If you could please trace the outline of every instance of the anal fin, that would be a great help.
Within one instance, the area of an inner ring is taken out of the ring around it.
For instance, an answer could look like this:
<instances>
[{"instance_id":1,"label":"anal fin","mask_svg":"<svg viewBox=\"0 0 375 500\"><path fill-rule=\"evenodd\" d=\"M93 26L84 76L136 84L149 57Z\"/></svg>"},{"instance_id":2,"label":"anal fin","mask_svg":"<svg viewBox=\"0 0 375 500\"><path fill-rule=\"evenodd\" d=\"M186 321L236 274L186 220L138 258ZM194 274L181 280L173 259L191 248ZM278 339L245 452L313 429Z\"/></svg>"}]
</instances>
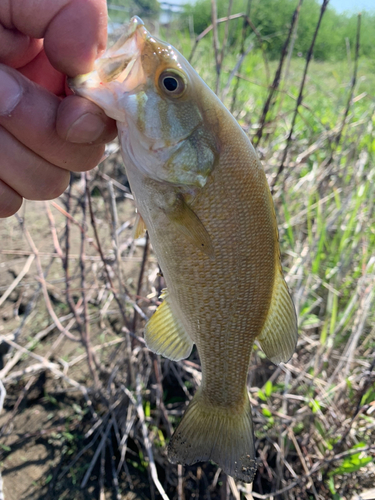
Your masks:
<instances>
[{"instance_id":1,"label":"anal fin","mask_svg":"<svg viewBox=\"0 0 375 500\"><path fill-rule=\"evenodd\" d=\"M281 268L277 268L276 273L272 298L267 318L262 330L257 339L262 349L268 358L274 363L287 362L293 354L297 343L298 327L295 308L286 283L282 274Z\"/></svg>"},{"instance_id":2,"label":"anal fin","mask_svg":"<svg viewBox=\"0 0 375 500\"><path fill-rule=\"evenodd\" d=\"M157 354L160 354L172 360L177 361L187 358L191 353L193 346L193 342L180 321L176 316L171 309L168 292L166 289L161 296L164 300L147 323L145 327L144 338L148 348Z\"/></svg>"}]
</instances>

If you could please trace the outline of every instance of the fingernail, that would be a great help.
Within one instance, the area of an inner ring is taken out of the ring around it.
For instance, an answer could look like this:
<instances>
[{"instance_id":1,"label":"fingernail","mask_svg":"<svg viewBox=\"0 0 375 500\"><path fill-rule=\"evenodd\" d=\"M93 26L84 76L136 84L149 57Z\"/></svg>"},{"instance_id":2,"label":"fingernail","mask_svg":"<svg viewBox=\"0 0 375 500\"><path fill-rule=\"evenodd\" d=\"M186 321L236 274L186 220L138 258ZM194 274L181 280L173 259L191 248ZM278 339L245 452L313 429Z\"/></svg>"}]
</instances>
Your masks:
<instances>
[{"instance_id":1,"label":"fingernail","mask_svg":"<svg viewBox=\"0 0 375 500\"><path fill-rule=\"evenodd\" d=\"M66 138L67 141L75 143L89 143L93 142L100 137L104 130L106 125L101 118L97 115L90 113L85 113L72 124L69 129Z\"/></svg>"},{"instance_id":2,"label":"fingernail","mask_svg":"<svg viewBox=\"0 0 375 500\"><path fill-rule=\"evenodd\" d=\"M10 75L7 72L0 70L0 115L10 115L19 102L21 98L22 94L22 89L18 82Z\"/></svg>"}]
</instances>

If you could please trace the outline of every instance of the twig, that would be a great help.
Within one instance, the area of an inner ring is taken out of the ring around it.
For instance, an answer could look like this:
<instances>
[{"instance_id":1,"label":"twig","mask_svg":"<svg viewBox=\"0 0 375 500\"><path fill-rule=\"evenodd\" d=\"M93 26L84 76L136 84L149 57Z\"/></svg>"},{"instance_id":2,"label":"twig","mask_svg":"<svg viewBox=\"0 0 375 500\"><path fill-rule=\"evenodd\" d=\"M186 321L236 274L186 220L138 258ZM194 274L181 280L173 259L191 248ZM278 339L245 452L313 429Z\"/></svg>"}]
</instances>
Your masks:
<instances>
[{"instance_id":1,"label":"twig","mask_svg":"<svg viewBox=\"0 0 375 500\"><path fill-rule=\"evenodd\" d=\"M302 80L300 86L299 94L297 100L296 106L294 111L291 125L289 133L287 139L280 165L271 183L271 192L273 192L278 179L284 169L286 157L291 143L299 108L302 102L303 96L303 92L306 80L308 68L312 57L316 39L321 23L324 14L330 0L324 0L321 7L319 19L307 54L305 66Z\"/></svg>"},{"instance_id":2,"label":"twig","mask_svg":"<svg viewBox=\"0 0 375 500\"><path fill-rule=\"evenodd\" d=\"M47 214L49 221L51 231L54 245L56 251L62 261L64 261L64 258L57 234L57 232L55 223L54 218L50 209L49 204L46 200L44 203Z\"/></svg>"},{"instance_id":3,"label":"twig","mask_svg":"<svg viewBox=\"0 0 375 500\"><path fill-rule=\"evenodd\" d=\"M216 78L215 93L218 94L220 84L221 62L220 64L219 45L218 33L217 22L217 7L216 0L211 0L211 12L213 31L213 43L215 59L216 74Z\"/></svg>"},{"instance_id":4,"label":"twig","mask_svg":"<svg viewBox=\"0 0 375 500\"><path fill-rule=\"evenodd\" d=\"M307 474L301 475L298 480L294 481L285 487L269 493L265 495L259 494L252 491L252 496L259 499L264 500L275 497L284 493L292 489L296 486L304 481L311 476L316 473L322 468L327 465L331 463L342 459L357 453L367 452L371 452L375 451L375 446L367 446L369 447L357 448L351 449L336 455L330 459L324 459L317 462L314 465Z\"/></svg>"},{"instance_id":5,"label":"twig","mask_svg":"<svg viewBox=\"0 0 375 500\"><path fill-rule=\"evenodd\" d=\"M220 66L222 66L225 54L225 51L228 38L229 30L229 18L231 14L233 2L233 0L229 0L227 17L227 21L225 25L224 32L224 37L222 42L222 46L220 56L219 55Z\"/></svg>"},{"instance_id":6,"label":"twig","mask_svg":"<svg viewBox=\"0 0 375 500\"><path fill-rule=\"evenodd\" d=\"M283 79L280 90L281 96L278 103L278 109L276 113L276 121L282 108L283 101L285 96L284 88L288 80L290 68L294 47L297 37L297 32L299 17L299 11L297 17L295 21L294 26L292 32L291 40L289 44L288 52L287 56L286 67Z\"/></svg>"},{"instance_id":7,"label":"twig","mask_svg":"<svg viewBox=\"0 0 375 500\"><path fill-rule=\"evenodd\" d=\"M145 238L145 243L142 260L141 266L138 279L136 295L138 298L141 294L141 293L147 261L149 253L149 238L148 231L146 231ZM137 317L138 315L137 310L134 311L133 324L133 331L136 332L137 321Z\"/></svg>"},{"instance_id":8,"label":"twig","mask_svg":"<svg viewBox=\"0 0 375 500\"><path fill-rule=\"evenodd\" d=\"M110 458L112 477L112 479L115 490L116 498L116 500L122 500L122 497L119 488L119 484L117 472L115 465L115 461L113 459L114 455L113 444L112 446L112 441L109 437L108 440L108 445Z\"/></svg>"},{"instance_id":9,"label":"twig","mask_svg":"<svg viewBox=\"0 0 375 500\"><path fill-rule=\"evenodd\" d=\"M18 250L14 249L16 250L0 250L0 255L20 255L24 256L33 255L33 252L25 250ZM39 256L42 257L47 257L54 258L59 257L58 253L56 252L45 252L39 251ZM86 259L92 261L98 261L100 260L100 256L86 256ZM79 259L79 255L77 254L69 254L68 258L74 260L75 260ZM0 287L1 290L4 287Z\"/></svg>"},{"instance_id":10,"label":"twig","mask_svg":"<svg viewBox=\"0 0 375 500\"><path fill-rule=\"evenodd\" d=\"M340 143L343 131L346 124L350 109L353 103L353 98L355 86L357 81L358 65L359 55L360 41L361 19L361 13L359 12L357 20L356 45L355 54L355 58L353 74L351 81L351 86L347 103L343 117L339 129L329 156L323 163L322 168L326 169L333 163L334 155ZM331 173L331 169L325 172L324 179ZM323 179L319 182L322 183Z\"/></svg>"},{"instance_id":11,"label":"twig","mask_svg":"<svg viewBox=\"0 0 375 500\"><path fill-rule=\"evenodd\" d=\"M16 371L12 371L11 374L4 378L3 381L7 384L11 382L17 381L30 375L35 375L41 372L45 371L52 366L59 370L59 365L55 363L51 363L50 367L47 367L45 363L36 363L21 370ZM29 381L34 379L33 376Z\"/></svg>"},{"instance_id":12,"label":"twig","mask_svg":"<svg viewBox=\"0 0 375 500\"><path fill-rule=\"evenodd\" d=\"M134 424L136 417L136 412L132 409L136 406L134 404L128 406L128 411L126 421L126 427L121 439L121 441L118 446L121 454L117 470L118 474L123 466L130 482L131 481L130 476L127 470L125 459L126 452L127 448L127 440L130 432ZM122 385L121 388L127 395L125 386ZM134 398L131 394L132 398Z\"/></svg>"},{"instance_id":13,"label":"twig","mask_svg":"<svg viewBox=\"0 0 375 500\"><path fill-rule=\"evenodd\" d=\"M204 38L213 28L213 24L211 24L196 37L194 45L190 54L187 61L191 62L198 44L200 40ZM232 20L244 17L244 13L240 13L238 14L234 14L228 17L226 17L220 18L216 20L216 24L218 24Z\"/></svg>"},{"instance_id":14,"label":"twig","mask_svg":"<svg viewBox=\"0 0 375 500\"><path fill-rule=\"evenodd\" d=\"M35 381L35 377L31 377L27 382L22 390L21 394L19 394L18 398L13 408L10 416L7 421L2 427L0 433L0 435L4 436L8 433L8 429L9 429L17 412L20 405L25 396L34 382ZM1 385L2 383L0 379Z\"/></svg>"},{"instance_id":15,"label":"twig","mask_svg":"<svg viewBox=\"0 0 375 500\"><path fill-rule=\"evenodd\" d=\"M103 434L102 433L102 438L98 446L87 470L81 484L81 488L84 488L86 486L91 474L94 467L100 454L101 454L102 450L106 443L109 432L111 430L112 426L112 421L110 418L109 421Z\"/></svg>"},{"instance_id":16,"label":"twig","mask_svg":"<svg viewBox=\"0 0 375 500\"><path fill-rule=\"evenodd\" d=\"M253 140L254 146L258 146L262 137L267 115L275 92L278 88L280 83L283 65L294 27L298 19L299 13L303 0L299 0L299 2L293 14L287 38L282 49L281 56L279 60L279 64L277 69L275 75L273 82L271 86L269 94L263 108L262 115L260 119L260 124L257 132Z\"/></svg>"},{"instance_id":17,"label":"twig","mask_svg":"<svg viewBox=\"0 0 375 500\"><path fill-rule=\"evenodd\" d=\"M136 389L137 397L136 407L141 426L144 443L147 453L149 460L149 465L152 479L163 500L169 500L169 498L165 492L158 478L157 470L155 464L151 444L149 440L148 433L146 425L144 412L142 404L142 399L140 387L140 378L138 374L137 379Z\"/></svg>"},{"instance_id":18,"label":"twig","mask_svg":"<svg viewBox=\"0 0 375 500\"><path fill-rule=\"evenodd\" d=\"M247 27L249 24L249 20L251 0L248 0L247 3L246 15L244 16L243 21L241 39L240 57L241 63L238 67L238 72L240 72L242 62L243 62L242 56L245 54L245 43L247 31ZM235 87L232 95L232 99L230 111L233 113L235 107L237 96L240 80L241 79L237 76Z\"/></svg>"},{"instance_id":19,"label":"twig","mask_svg":"<svg viewBox=\"0 0 375 500\"><path fill-rule=\"evenodd\" d=\"M228 476L228 478L227 478L230 489L235 500L241 500L239 491L238 490L235 482L233 478L234 477Z\"/></svg>"},{"instance_id":20,"label":"twig","mask_svg":"<svg viewBox=\"0 0 375 500\"><path fill-rule=\"evenodd\" d=\"M30 269L31 265L35 258L35 254L31 254L28 258L22 270L21 271L14 280L1 297L0 300L0 306L4 303L11 293L17 286Z\"/></svg>"},{"instance_id":21,"label":"twig","mask_svg":"<svg viewBox=\"0 0 375 500\"><path fill-rule=\"evenodd\" d=\"M90 340L90 336L88 314L88 300L86 294L86 283L85 279L86 275L85 264L85 252L86 230L86 215L87 201L90 194L89 189L88 175L86 171L84 174L85 184L85 190L82 202L82 226L84 230L81 234L80 268L81 270L81 290L83 305L83 318L81 335L82 333L82 341L86 350L88 366L94 382L94 386L98 389L99 381L98 375L94 367L94 355L92 351Z\"/></svg>"},{"instance_id":22,"label":"twig","mask_svg":"<svg viewBox=\"0 0 375 500\"><path fill-rule=\"evenodd\" d=\"M306 475L309 474L309 471L304 457L302 453L299 445L292 429L290 427L288 432L290 439L291 439L296 450ZM314 484L311 480L311 485L314 496L317 500L319 500L319 498Z\"/></svg>"},{"instance_id":23,"label":"twig","mask_svg":"<svg viewBox=\"0 0 375 500\"><path fill-rule=\"evenodd\" d=\"M154 372L156 380L157 392L157 404L160 409L162 417L164 421L165 426L168 437L171 437L173 430L170 422L168 417L168 413L165 407L163 399L163 390L162 379L160 373L161 371L159 367L160 361L157 355L152 353L150 358L153 358L153 364Z\"/></svg>"},{"instance_id":24,"label":"twig","mask_svg":"<svg viewBox=\"0 0 375 500\"><path fill-rule=\"evenodd\" d=\"M46 306L49 313L56 326L62 334L63 333L69 339L74 341L79 342L80 340L63 327L55 313L49 298L48 292L39 256L38 251L30 234L26 228L23 224L17 213L16 215L17 219L21 225L23 229L24 234L31 248L34 253L40 282L42 286L42 290Z\"/></svg>"},{"instance_id":25,"label":"twig","mask_svg":"<svg viewBox=\"0 0 375 500\"><path fill-rule=\"evenodd\" d=\"M41 340L52 331L56 328L56 324L52 323L49 327L39 332L33 337L31 341L26 344L25 348L30 350ZM18 363L22 356L22 352L17 352L8 362L4 368L0 372L0 378L5 377L8 372ZM73 314L71 313L66 316L60 317L59 321L63 322L69 319L71 320L65 329L69 332L75 322L75 318L72 318ZM49 359L53 352L56 341L54 345L45 355L45 359ZM15 333L13 340L17 340L17 336ZM63 338L65 334L61 334Z\"/></svg>"},{"instance_id":26,"label":"twig","mask_svg":"<svg viewBox=\"0 0 375 500\"><path fill-rule=\"evenodd\" d=\"M235 66L228 77L227 83L226 84L222 93L222 99L224 99L229 91L231 82L232 82L233 78L237 75L240 68L245 58L252 50L254 46L254 42L251 42L247 48L239 58ZM237 81L239 80L237 77Z\"/></svg>"},{"instance_id":27,"label":"twig","mask_svg":"<svg viewBox=\"0 0 375 500\"><path fill-rule=\"evenodd\" d=\"M119 293L121 295L125 294L123 292L121 266L120 248L119 248L117 228L118 226L118 218L116 202L112 181L108 181L108 189L110 197L110 201L112 220L112 236L113 244L115 248L115 256L117 268L118 278Z\"/></svg>"},{"instance_id":28,"label":"twig","mask_svg":"<svg viewBox=\"0 0 375 500\"><path fill-rule=\"evenodd\" d=\"M22 353L27 355L39 361L44 364L47 369L48 369L57 376L65 381L75 388L79 389L85 397L87 405L95 418L97 418L97 415L93 408L92 402L88 395L86 387L80 384L73 379L72 379L62 372L56 368L56 364L49 362L44 358L28 350L0 334L0 340L7 343L16 349L22 351Z\"/></svg>"},{"instance_id":29,"label":"twig","mask_svg":"<svg viewBox=\"0 0 375 500\"><path fill-rule=\"evenodd\" d=\"M220 490L220 500L229 500L230 498L230 489L228 480L229 478L227 474L223 472L221 477L222 481L221 487Z\"/></svg>"},{"instance_id":30,"label":"twig","mask_svg":"<svg viewBox=\"0 0 375 500\"><path fill-rule=\"evenodd\" d=\"M92 352L96 352L102 349L125 342L125 338L118 338L111 341L92 347ZM72 361L68 362L68 366L71 367L83 360L87 357L87 353L85 353L73 359ZM0 374L1 376L1 371Z\"/></svg>"},{"instance_id":31,"label":"twig","mask_svg":"<svg viewBox=\"0 0 375 500\"><path fill-rule=\"evenodd\" d=\"M57 209L59 211L67 218L76 225L77 225L80 230L83 231L83 229L80 223L69 213L65 210L59 205L56 202L52 201L51 200L51 205Z\"/></svg>"},{"instance_id":32,"label":"twig","mask_svg":"<svg viewBox=\"0 0 375 500\"><path fill-rule=\"evenodd\" d=\"M177 465L178 481L177 491L178 495L178 500L184 500L183 480L183 466L180 464Z\"/></svg>"},{"instance_id":33,"label":"twig","mask_svg":"<svg viewBox=\"0 0 375 500\"><path fill-rule=\"evenodd\" d=\"M0 415L3 408L4 402L6 395L6 390L1 380L0 381Z\"/></svg>"},{"instance_id":34,"label":"twig","mask_svg":"<svg viewBox=\"0 0 375 500\"><path fill-rule=\"evenodd\" d=\"M99 483L99 500L106 500L104 488L105 468L105 462L106 446L103 446L101 452L100 468ZM106 442L109 440L107 436Z\"/></svg>"},{"instance_id":35,"label":"twig","mask_svg":"<svg viewBox=\"0 0 375 500\"><path fill-rule=\"evenodd\" d=\"M310 475L316 472L325 465L342 459L357 453L374 452L375 450L375 445L370 445L370 446L359 448L350 449L336 455L330 459L325 459L319 463L314 465L313 470L310 471L309 475Z\"/></svg>"},{"instance_id":36,"label":"twig","mask_svg":"<svg viewBox=\"0 0 375 500\"><path fill-rule=\"evenodd\" d=\"M94 230L94 234L98 249L103 265L107 280L113 293L118 306L125 325L130 330L130 326L127 318L122 304L114 288L112 280L108 270L107 265L102 248L98 233L94 214L92 204L91 197L89 197L88 200L90 214L91 224Z\"/></svg>"},{"instance_id":37,"label":"twig","mask_svg":"<svg viewBox=\"0 0 375 500\"><path fill-rule=\"evenodd\" d=\"M71 221L70 212L72 180L71 177L67 192L65 218L66 216L65 233L65 256L60 247L57 237L53 239L55 248L61 260L65 276L65 293L67 302L70 309L76 320L78 326L82 331L82 320L79 314L75 303L71 294L70 283L69 261L70 243L70 225ZM49 216L51 229L54 225L54 220L51 212Z\"/></svg>"},{"instance_id":38,"label":"twig","mask_svg":"<svg viewBox=\"0 0 375 500\"><path fill-rule=\"evenodd\" d=\"M124 196L129 199L134 200L134 198L127 187L123 185L108 175L100 171L98 171L98 174L105 180L112 183L112 184L125 193Z\"/></svg>"},{"instance_id":39,"label":"twig","mask_svg":"<svg viewBox=\"0 0 375 500\"><path fill-rule=\"evenodd\" d=\"M3 489L3 483L2 474L0 470L0 500L5 500Z\"/></svg>"},{"instance_id":40,"label":"twig","mask_svg":"<svg viewBox=\"0 0 375 500\"><path fill-rule=\"evenodd\" d=\"M350 91L345 111L341 125L335 141L337 146L340 142L343 130L346 123L350 108L352 104L355 86L357 81L358 66L359 54L360 42L361 20L361 12L358 15L357 21L356 44L354 69L352 78Z\"/></svg>"},{"instance_id":41,"label":"twig","mask_svg":"<svg viewBox=\"0 0 375 500\"><path fill-rule=\"evenodd\" d=\"M85 452L92 447L100 435L100 430L98 430L91 441L85 446L78 451L78 452L72 460L61 472L58 477L58 481L60 481L69 470L71 470L74 465Z\"/></svg>"},{"instance_id":42,"label":"twig","mask_svg":"<svg viewBox=\"0 0 375 500\"><path fill-rule=\"evenodd\" d=\"M347 356L347 361L345 365L343 376L345 379L348 375L348 373L352 363L355 351L361 335L364 329L366 320L375 295L373 284L369 287L368 287L365 293L365 298L363 301L363 305L360 310L360 320L357 329L353 333L347 346L345 351L344 356Z\"/></svg>"}]
</instances>

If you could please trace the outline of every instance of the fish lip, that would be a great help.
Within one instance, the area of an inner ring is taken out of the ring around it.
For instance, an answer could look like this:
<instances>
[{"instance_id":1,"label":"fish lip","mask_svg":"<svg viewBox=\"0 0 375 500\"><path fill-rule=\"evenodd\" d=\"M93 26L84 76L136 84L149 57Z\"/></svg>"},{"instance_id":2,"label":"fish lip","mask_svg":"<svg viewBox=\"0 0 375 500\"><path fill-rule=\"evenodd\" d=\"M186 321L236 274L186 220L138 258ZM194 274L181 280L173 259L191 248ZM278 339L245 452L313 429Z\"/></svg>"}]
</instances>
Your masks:
<instances>
[{"instance_id":1,"label":"fish lip","mask_svg":"<svg viewBox=\"0 0 375 500\"><path fill-rule=\"evenodd\" d=\"M108 47L104 53L96 62L107 59L121 57L123 58L127 56L130 60L137 54L139 55L145 41L151 36L145 27L143 21L138 16L134 16L126 27L124 32L115 42L111 47Z\"/></svg>"},{"instance_id":2,"label":"fish lip","mask_svg":"<svg viewBox=\"0 0 375 500\"><path fill-rule=\"evenodd\" d=\"M78 95L83 91L97 88L101 85L117 80L124 84L124 92L128 93L134 91L136 87L132 86L126 88L126 81L129 77L135 64L140 57L145 43L151 36L145 27L143 22L138 16L134 16L130 21L125 31L116 42L103 53L101 57L96 60L94 64L94 69L89 73L68 78L67 83L73 92ZM134 80L144 80L144 77L141 75ZM139 81L137 87L144 81Z\"/></svg>"},{"instance_id":3,"label":"fish lip","mask_svg":"<svg viewBox=\"0 0 375 500\"><path fill-rule=\"evenodd\" d=\"M136 62L139 59L147 39L150 35L144 26L143 21L135 15L131 20L125 32L113 46L107 49L105 53L100 58L95 61L95 68L102 83L109 83L114 80L125 82Z\"/></svg>"}]
</instances>

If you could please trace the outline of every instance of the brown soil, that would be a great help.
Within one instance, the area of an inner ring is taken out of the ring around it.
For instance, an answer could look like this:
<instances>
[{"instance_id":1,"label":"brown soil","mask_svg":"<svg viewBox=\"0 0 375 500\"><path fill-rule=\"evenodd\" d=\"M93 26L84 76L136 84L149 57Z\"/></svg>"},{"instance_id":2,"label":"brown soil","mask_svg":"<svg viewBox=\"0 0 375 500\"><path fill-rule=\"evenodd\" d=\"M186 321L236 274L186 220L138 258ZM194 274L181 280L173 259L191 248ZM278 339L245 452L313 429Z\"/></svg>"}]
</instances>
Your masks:
<instances>
[{"instance_id":1,"label":"brown soil","mask_svg":"<svg viewBox=\"0 0 375 500\"><path fill-rule=\"evenodd\" d=\"M52 498L49 485L54 481L59 500L68 499L89 499L98 497L98 487L94 471L93 476L84 491L80 487L79 470L65 475L62 480L57 481L56 475L67 462L72 453L76 453L83 438L84 425L79 411L84 404L82 394L76 391L69 396L71 389L54 378L50 372L41 371L29 376L17 376L6 384L7 395L0 419L2 457L1 466L5 500L18 500ZM52 323L44 302L40 288L34 259L28 271L1 307L0 322L0 334L15 340L21 345L25 345L39 332ZM49 221L44 203L27 201L19 213L38 250L43 270L47 275L48 294L57 317L69 314L65 298L65 282L63 266L54 249ZM0 221L0 298L20 273L32 252L22 232L22 227L15 217ZM122 196L120 191L117 208L120 221L129 221L129 227L120 234L119 241L123 258L122 271L126 277L126 284L134 293L143 248L128 248L132 239L132 227L135 216L133 202ZM81 344L60 337L60 332L55 328L31 350L39 356L44 356L52 350L51 362L55 357L69 361L86 352ZM93 196L97 224L104 251L109 259L114 259L109 220L109 203L100 196ZM89 226L86 241L86 281L88 286L100 288L101 275L103 271L95 244L91 226ZM70 242L70 268L72 294L76 301L80 294L80 278L78 263L82 232L72 223ZM118 338L118 313L109 316L109 321L90 321L90 333L92 346ZM90 384L88 365L85 359L69 369L69 375L83 385ZM62 244L67 219L56 208L49 204L60 240ZM5 379L36 364L34 359L24 355L21 360L5 375ZM4 341L0 346L0 368L4 367L15 353ZM82 196L81 183L74 183L73 195ZM136 500L141 497L131 491L121 498ZM63 208L66 194L55 202ZM71 213L76 220L81 221L82 213ZM71 333L78 337L78 331L73 326Z\"/></svg>"}]
</instances>

